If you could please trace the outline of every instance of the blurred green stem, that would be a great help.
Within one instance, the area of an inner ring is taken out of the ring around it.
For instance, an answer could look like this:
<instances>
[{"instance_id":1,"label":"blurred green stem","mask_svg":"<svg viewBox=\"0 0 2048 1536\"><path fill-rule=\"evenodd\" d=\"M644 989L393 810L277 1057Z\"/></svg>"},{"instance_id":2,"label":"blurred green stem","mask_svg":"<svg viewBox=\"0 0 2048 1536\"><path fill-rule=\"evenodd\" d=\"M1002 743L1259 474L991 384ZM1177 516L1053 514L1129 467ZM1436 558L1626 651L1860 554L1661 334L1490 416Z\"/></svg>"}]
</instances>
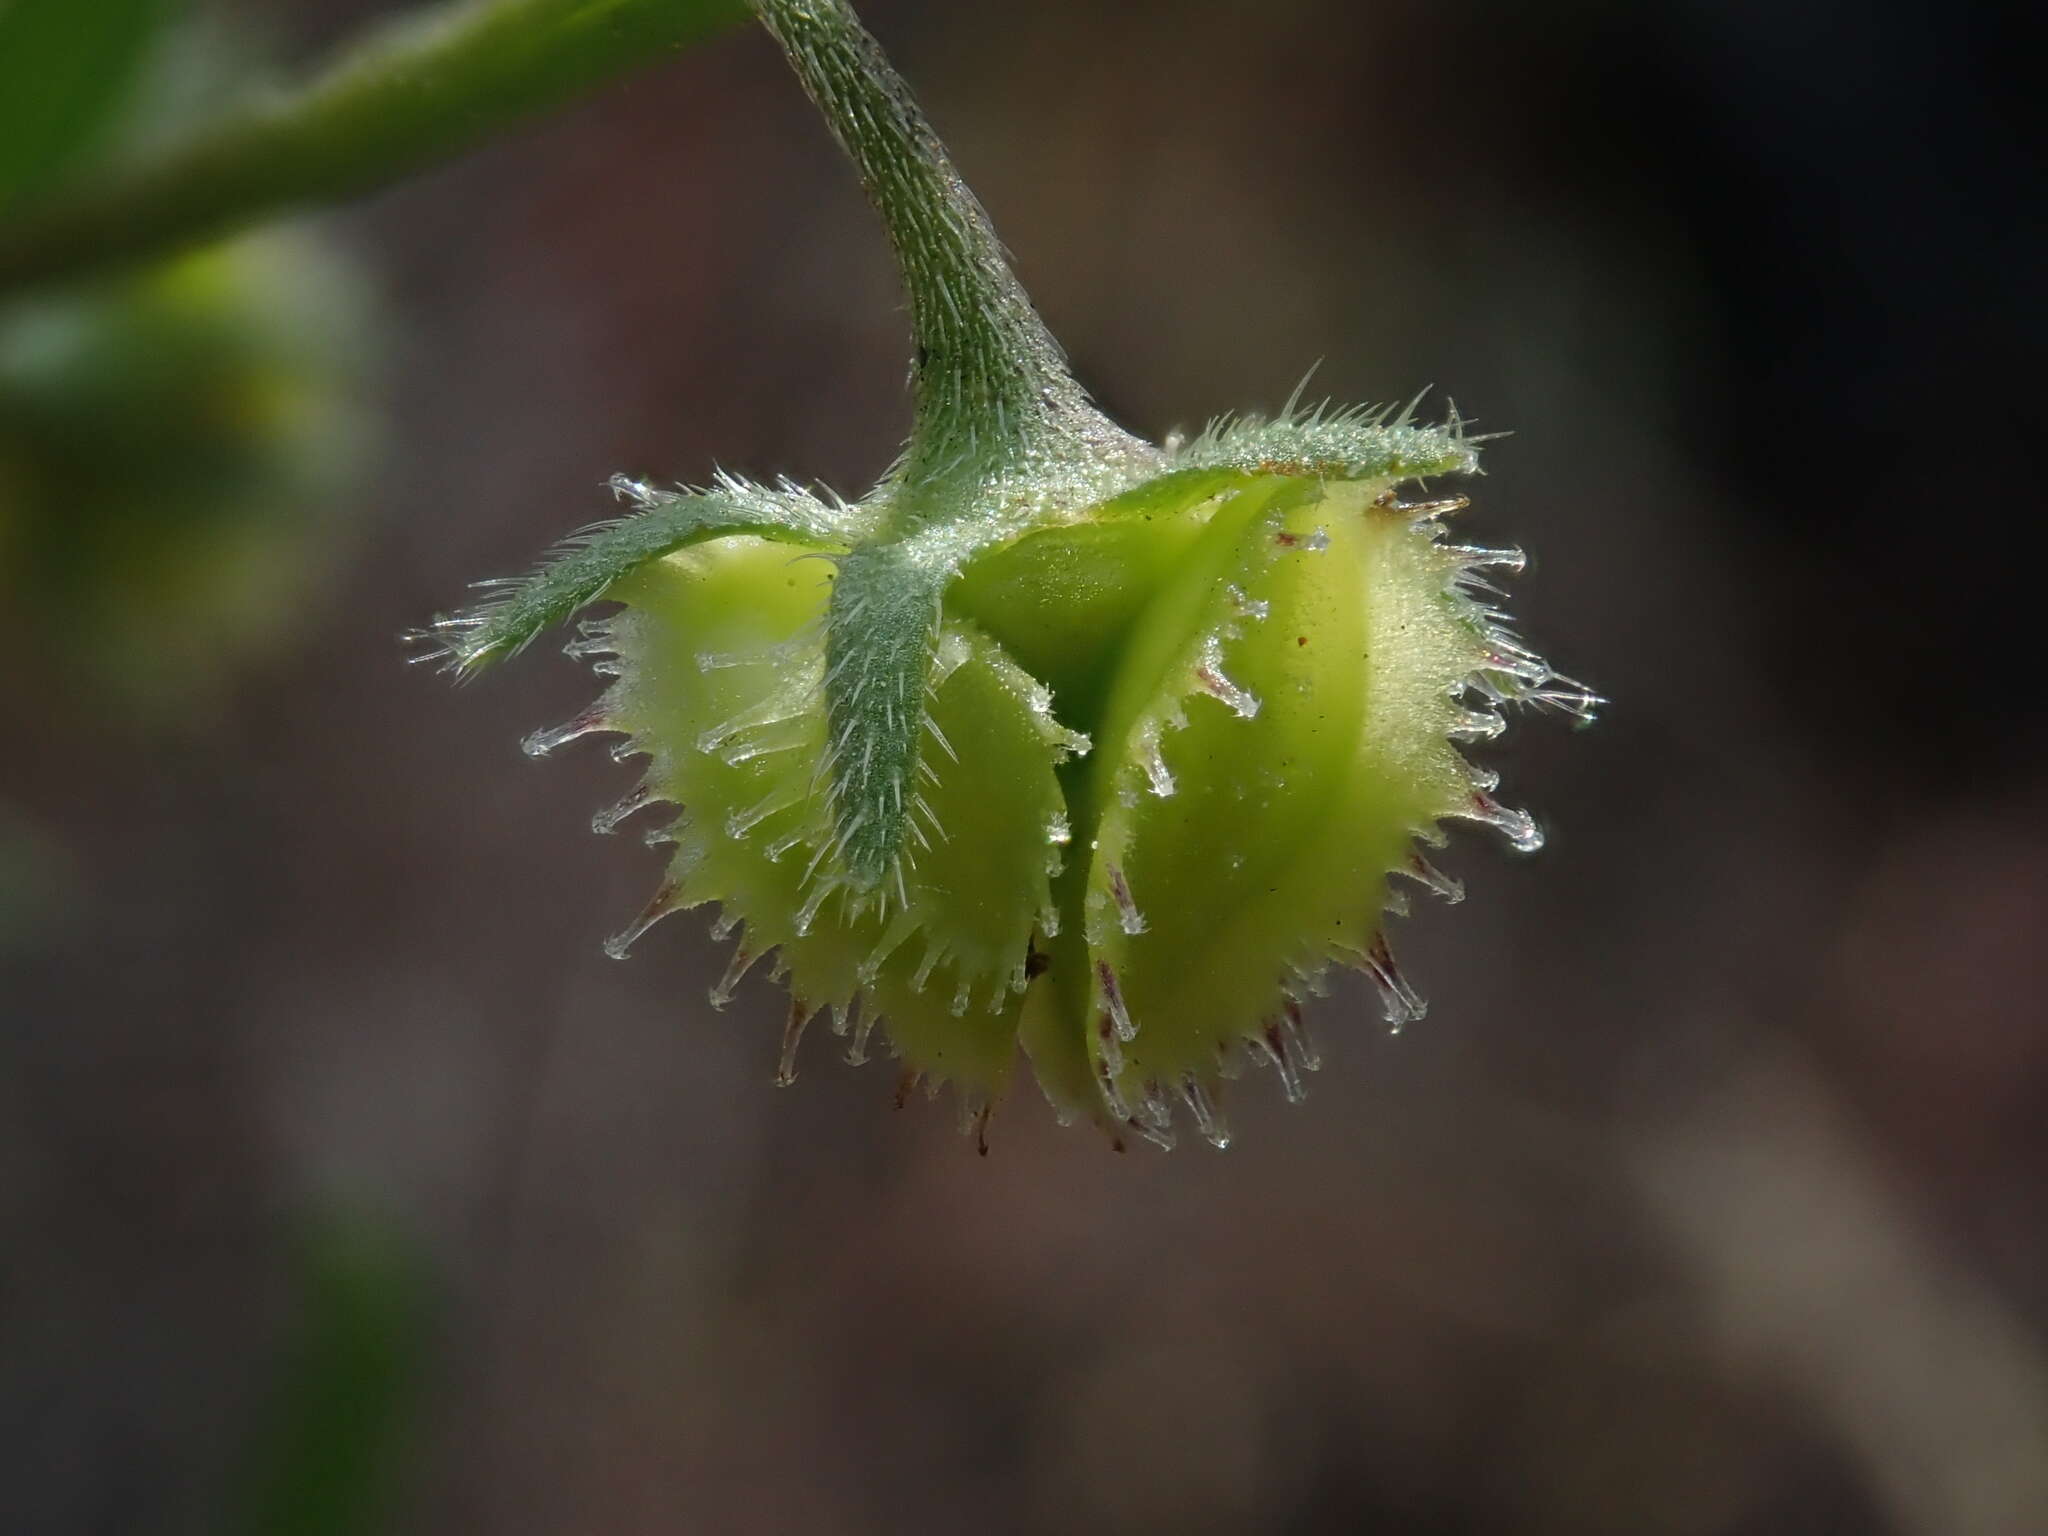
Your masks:
<instances>
[{"instance_id":1,"label":"blurred green stem","mask_svg":"<svg viewBox=\"0 0 2048 1536\"><path fill-rule=\"evenodd\" d=\"M40 205L11 227L0 227L0 291L84 276L165 253L278 213L357 196L460 152L507 127L746 16L744 0L474 0L389 24L301 89L248 101L196 136Z\"/></svg>"}]
</instances>

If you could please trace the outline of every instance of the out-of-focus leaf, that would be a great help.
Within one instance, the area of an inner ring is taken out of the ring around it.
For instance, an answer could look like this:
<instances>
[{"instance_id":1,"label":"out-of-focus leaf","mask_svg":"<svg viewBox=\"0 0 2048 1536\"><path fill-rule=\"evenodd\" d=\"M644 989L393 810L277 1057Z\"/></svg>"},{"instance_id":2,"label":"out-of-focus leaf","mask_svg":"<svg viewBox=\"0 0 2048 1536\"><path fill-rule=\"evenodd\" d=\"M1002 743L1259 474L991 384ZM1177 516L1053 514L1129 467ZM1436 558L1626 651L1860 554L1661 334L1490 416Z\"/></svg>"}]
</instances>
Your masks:
<instances>
[{"instance_id":1,"label":"out-of-focus leaf","mask_svg":"<svg viewBox=\"0 0 2048 1536\"><path fill-rule=\"evenodd\" d=\"M64 695L90 717L168 726L244 667L287 646L313 616L347 532L354 488L374 449L375 308L348 263L307 230L267 230L102 284L27 297L0 310L0 645L38 655L66 674Z\"/></svg>"},{"instance_id":2,"label":"out-of-focus leaf","mask_svg":"<svg viewBox=\"0 0 2048 1536\"><path fill-rule=\"evenodd\" d=\"M424 1381L431 1307L425 1261L397 1231L372 1219L330 1213L307 1235L298 1257L299 1320L283 1360L283 1374L255 1448L254 1480L233 1527L268 1536L350 1536L388 1528L387 1516L407 1473L407 1441Z\"/></svg>"},{"instance_id":3,"label":"out-of-focus leaf","mask_svg":"<svg viewBox=\"0 0 2048 1536\"><path fill-rule=\"evenodd\" d=\"M135 86L151 44L173 9L172 0L0 0L0 212L8 211L49 187L102 141Z\"/></svg>"},{"instance_id":4,"label":"out-of-focus leaf","mask_svg":"<svg viewBox=\"0 0 2048 1536\"><path fill-rule=\"evenodd\" d=\"M530 118L636 69L648 67L747 15L744 0L446 0L371 28L363 40L301 87L237 93L205 128L141 148L120 166L0 222L0 291L58 283L167 254L286 212L357 196L481 143L515 122ZM59 7L79 0L41 0Z\"/></svg>"}]
</instances>

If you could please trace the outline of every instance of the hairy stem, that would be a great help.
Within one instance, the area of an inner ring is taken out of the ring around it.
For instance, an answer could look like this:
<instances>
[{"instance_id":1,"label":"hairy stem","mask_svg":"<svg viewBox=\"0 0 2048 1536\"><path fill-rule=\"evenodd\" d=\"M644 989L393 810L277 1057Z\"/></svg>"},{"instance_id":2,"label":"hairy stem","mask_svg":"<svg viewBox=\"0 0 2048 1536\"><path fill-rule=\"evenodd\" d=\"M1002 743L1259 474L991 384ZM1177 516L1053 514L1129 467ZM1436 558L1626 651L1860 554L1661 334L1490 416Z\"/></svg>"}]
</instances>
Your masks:
<instances>
[{"instance_id":1,"label":"hairy stem","mask_svg":"<svg viewBox=\"0 0 2048 1536\"><path fill-rule=\"evenodd\" d=\"M1063 355L1013 273L986 214L960 176L905 84L845 0L752 0L761 21L782 46L802 83L859 169L865 188L887 227L908 293L915 344L912 378L917 418L900 480L912 494L926 484L999 474L1053 439L1120 436L1092 407L1068 371Z\"/></svg>"},{"instance_id":2,"label":"hairy stem","mask_svg":"<svg viewBox=\"0 0 2048 1536\"><path fill-rule=\"evenodd\" d=\"M0 290L80 276L159 255L281 212L355 197L467 149L523 118L551 108L611 77L659 58L744 15L741 0L478 0L412 17L382 29L318 78L295 91L249 102L197 136L43 206L15 227L0 229Z\"/></svg>"}]
</instances>

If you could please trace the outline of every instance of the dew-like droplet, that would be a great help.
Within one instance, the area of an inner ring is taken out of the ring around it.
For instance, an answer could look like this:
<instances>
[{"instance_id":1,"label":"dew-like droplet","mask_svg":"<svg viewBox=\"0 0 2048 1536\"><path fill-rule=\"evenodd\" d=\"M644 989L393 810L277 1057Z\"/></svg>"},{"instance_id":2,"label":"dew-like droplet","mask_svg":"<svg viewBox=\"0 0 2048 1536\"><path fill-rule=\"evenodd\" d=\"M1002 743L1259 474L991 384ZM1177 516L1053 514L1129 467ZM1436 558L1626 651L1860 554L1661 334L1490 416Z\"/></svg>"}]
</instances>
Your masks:
<instances>
[{"instance_id":1,"label":"dew-like droplet","mask_svg":"<svg viewBox=\"0 0 2048 1536\"><path fill-rule=\"evenodd\" d=\"M1516 546L1496 549L1473 546L1446 546L1446 553L1458 558L1467 569L1500 569L1511 575L1520 575L1526 570L1528 558L1525 552Z\"/></svg>"},{"instance_id":2,"label":"dew-like droplet","mask_svg":"<svg viewBox=\"0 0 2048 1536\"><path fill-rule=\"evenodd\" d=\"M600 705L594 705L569 721L555 727L536 730L521 740L521 750L530 757L541 757L574 740L590 734L614 729Z\"/></svg>"},{"instance_id":3,"label":"dew-like droplet","mask_svg":"<svg viewBox=\"0 0 2048 1536\"><path fill-rule=\"evenodd\" d=\"M1161 748L1159 724L1155 721L1147 720L1136 733L1133 745L1134 752L1154 795L1163 798L1171 796L1176 788L1174 777L1165 762Z\"/></svg>"},{"instance_id":4,"label":"dew-like droplet","mask_svg":"<svg viewBox=\"0 0 2048 1536\"><path fill-rule=\"evenodd\" d=\"M1588 726L1595 721L1599 708L1608 701L1582 684L1554 672L1543 681L1542 685L1526 694L1527 701L1573 717L1575 724L1580 727Z\"/></svg>"},{"instance_id":5,"label":"dew-like droplet","mask_svg":"<svg viewBox=\"0 0 2048 1536\"><path fill-rule=\"evenodd\" d=\"M1153 1127L1136 1118L1128 1118L1124 1123L1141 1138L1166 1151L1172 1151L1178 1143L1171 1130ZM1122 1151L1123 1144L1119 1141L1112 1144L1116 1150Z\"/></svg>"},{"instance_id":6,"label":"dew-like droplet","mask_svg":"<svg viewBox=\"0 0 2048 1536\"><path fill-rule=\"evenodd\" d=\"M654 795L652 784L643 782L613 805L594 814L591 821L591 831L598 835L611 835L623 821L653 801Z\"/></svg>"},{"instance_id":7,"label":"dew-like droplet","mask_svg":"<svg viewBox=\"0 0 2048 1536\"><path fill-rule=\"evenodd\" d=\"M1450 740L1463 743L1484 743L1498 738L1507 728L1505 718L1491 710L1461 711L1459 719L1445 732Z\"/></svg>"},{"instance_id":8,"label":"dew-like droplet","mask_svg":"<svg viewBox=\"0 0 2048 1536\"><path fill-rule=\"evenodd\" d=\"M796 934L800 937L808 935L815 923L818 915L828 897L841 889L845 879L840 876L827 876L814 879L809 891L795 916L793 927Z\"/></svg>"},{"instance_id":9,"label":"dew-like droplet","mask_svg":"<svg viewBox=\"0 0 2048 1536\"><path fill-rule=\"evenodd\" d=\"M787 674L806 669L815 673L821 663L816 629L808 628L784 641L732 651L702 651L696 654L696 664L702 672L754 665L773 665Z\"/></svg>"},{"instance_id":10,"label":"dew-like droplet","mask_svg":"<svg viewBox=\"0 0 2048 1536\"><path fill-rule=\"evenodd\" d=\"M1137 1120L1156 1129L1170 1132L1173 1121L1172 1098L1157 1080L1149 1080L1144 1084L1136 1114Z\"/></svg>"},{"instance_id":11,"label":"dew-like droplet","mask_svg":"<svg viewBox=\"0 0 2048 1536\"><path fill-rule=\"evenodd\" d=\"M760 953L754 950L743 937L720 978L709 991L708 1000L713 1009L722 1009L729 1003L741 981L760 957Z\"/></svg>"},{"instance_id":12,"label":"dew-like droplet","mask_svg":"<svg viewBox=\"0 0 2048 1536\"><path fill-rule=\"evenodd\" d=\"M784 1026L775 1084L779 1087L789 1087L796 1080L796 1061L803 1034L811 1016L811 1010L799 999L792 997Z\"/></svg>"},{"instance_id":13,"label":"dew-like droplet","mask_svg":"<svg viewBox=\"0 0 2048 1536\"><path fill-rule=\"evenodd\" d=\"M1250 718L1256 715L1260 707L1259 699L1230 679L1222 669L1221 660L1222 643L1220 636L1212 634L1205 639L1201 659L1194 671L1195 684L1203 692L1218 700L1242 718Z\"/></svg>"},{"instance_id":14,"label":"dew-like droplet","mask_svg":"<svg viewBox=\"0 0 2048 1536\"><path fill-rule=\"evenodd\" d=\"M1327 978L1327 967L1321 964L1295 968L1292 974L1291 995L1298 1000L1304 995L1316 998L1326 998L1331 994Z\"/></svg>"},{"instance_id":15,"label":"dew-like droplet","mask_svg":"<svg viewBox=\"0 0 2048 1536\"><path fill-rule=\"evenodd\" d=\"M1383 494L1376 504L1395 512L1407 515L1417 522L1456 513L1470 506L1469 498L1462 496L1408 502L1397 500L1391 492Z\"/></svg>"},{"instance_id":16,"label":"dew-like droplet","mask_svg":"<svg viewBox=\"0 0 2048 1536\"><path fill-rule=\"evenodd\" d=\"M993 1111L993 1101L984 1094L963 1088L958 1091L957 1108L957 1123L961 1134L974 1138L979 1156L988 1156L988 1131Z\"/></svg>"},{"instance_id":17,"label":"dew-like droplet","mask_svg":"<svg viewBox=\"0 0 2048 1536\"><path fill-rule=\"evenodd\" d=\"M1195 1073L1184 1074L1180 1084L1180 1097L1187 1106L1203 1138L1214 1148L1222 1151L1230 1145L1231 1137L1228 1127L1214 1098L1207 1087Z\"/></svg>"},{"instance_id":18,"label":"dew-like droplet","mask_svg":"<svg viewBox=\"0 0 2048 1536\"><path fill-rule=\"evenodd\" d=\"M745 732L724 744L718 751L718 756L731 767L764 757L797 749L806 745L811 739L812 722L801 715L794 715Z\"/></svg>"},{"instance_id":19,"label":"dew-like droplet","mask_svg":"<svg viewBox=\"0 0 2048 1536\"><path fill-rule=\"evenodd\" d=\"M878 1017L873 1004L864 998L856 999L849 1045L844 1058L849 1065L858 1066L864 1065L868 1058L869 1042Z\"/></svg>"},{"instance_id":20,"label":"dew-like droplet","mask_svg":"<svg viewBox=\"0 0 2048 1536\"><path fill-rule=\"evenodd\" d=\"M1419 852L1412 852L1402 871L1448 903L1455 904L1463 900L1466 893L1462 883L1441 871Z\"/></svg>"},{"instance_id":21,"label":"dew-like droplet","mask_svg":"<svg viewBox=\"0 0 2048 1536\"><path fill-rule=\"evenodd\" d=\"M1134 901L1125 876L1120 866L1109 864L1106 868L1111 894L1119 913L1119 922L1122 932L1127 935L1142 934L1146 929L1146 923L1142 913Z\"/></svg>"},{"instance_id":22,"label":"dew-like droplet","mask_svg":"<svg viewBox=\"0 0 2048 1536\"><path fill-rule=\"evenodd\" d=\"M1116 1038L1128 1043L1137 1037L1137 1028L1126 1006L1114 968L1107 961L1098 961L1096 965L1097 977L1103 1002L1113 1022Z\"/></svg>"},{"instance_id":23,"label":"dew-like droplet","mask_svg":"<svg viewBox=\"0 0 2048 1536\"><path fill-rule=\"evenodd\" d=\"M755 804L735 810L726 818L727 834L736 840L744 838L763 821L798 804L804 795L802 787L779 782L775 789Z\"/></svg>"},{"instance_id":24,"label":"dew-like droplet","mask_svg":"<svg viewBox=\"0 0 2048 1536\"><path fill-rule=\"evenodd\" d=\"M1320 1053L1307 1027L1303 1013L1299 1005L1290 1002L1284 1005L1277 1024L1289 1056L1302 1070L1310 1072L1319 1071L1322 1065Z\"/></svg>"},{"instance_id":25,"label":"dew-like droplet","mask_svg":"<svg viewBox=\"0 0 2048 1536\"><path fill-rule=\"evenodd\" d=\"M1544 840L1541 830L1527 811L1506 807L1482 790L1471 795L1468 811L1457 813L1493 827L1519 852L1534 853L1542 848Z\"/></svg>"},{"instance_id":26,"label":"dew-like droplet","mask_svg":"<svg viewBox=\"0 0 2048 1536\"><path fill-rule=\"evenodd\" d=\"M632 502L644 510L653 506L661 499L661 493L647 482L619 472L610 477L607 485L617 500Z\"/></svg>"},{"instance_id":27,"label":"dew-like droplet","mask_svg":"<svg viewBox=\"0 0 2048 1536\"><path fill-rule=\"evenodd\" d=\"M1383 1015L1390 1028L1397 1032L1408 1024L1421 1021L1429 1011L1427 1003L1402 974L1383 935L1377 935L1366 954L1366 970L1380 997Z\"/></svg>"},{"instance_id":28,"label":"dew-like droplet","mask_svg":"<svg viewBox=\"0 0 2048 1536\"><path fill-rule=\"evenodd\" d=\"M602 947L605 954L615 960L624 960L633 944L655 924L676 909L681 890L672 883L663 885L635 920L625 929L605 941Z\"/></svg>"},{"instance_id":29,"label":"dew-like droplet","mask_svg":"<svg viewBox=\"0 0 2048 1536\"><path fill-rule=\"evenodd\" d=\"M1097 1052L1101 1071L1111 1078L1120 1077L1123 1071L1124 1063L1114 1018L1108 1011L1103 1011L1097 1018ZM1116 1117L1120 1119L1124 1116L1120 1114Z\"/></svg>"},{"instance_id":30,"label":"dew-like droplet","mask_svg":"<svg viewBox=\"0 0 2048 1536\"><path fill-rule=\"evenodd\" d=\"M1482 671L1506 676L1518 684L1511 696L1519 698L1531 688L1543 684L1550 676L1547 665L1532 653L1497 637L1490 641L1490 649L1481 664Z\"/></svg>"},{"instance_id":31,"label":"dew-like droplet","mask_svg":"<svg viewBox=\"0 0 2048 1536\"><path fill-rule=\"evenodd\" d=\"M803 700L792 689L773 694L751 707L701 732L697 739L698 750L707 753L716 752L720 747L742 734L778 725L804 712Z\"/></svg>"},{"instance_id":32,"label":"dew-like droplet","mask_svg":"<svg viewBox=\"0 0 2048 1536\"><path fill-rule=\"evenodd\" d=\"M1111 1055L1106 1052L1097 1056L1096 1065L1097 1082L1108 1116L1113 1123L1127 1122L1130 1118L1129 1109L1118 1084L1121 1069L1119 1057L1114 1065ZM1102 1040L1113 1050L1112 1032L1107 1028L1105 1019L1105 1026L1100 1033Z\"/></svg>"},{"instance_id":33,"label":"dew-like droplet","mask_svg":"<svg viewBox=\"0 0 2048 1536\"><path fill-rule=\"evenodd\" d=\"M1243 589L1235 584L1230 584L1226 589L1235 610L1240 616L1257 621L1264 621L1270 614L1271 605L1269 600L1250 598Z\"/></svg>"},{"instance_id":34,"label":"dew-like droplet","mask_svg":"<svg viewBox=\"0 0 2048 1536\"><path fill-rule=\"evenodd\" d=\"M1289 1103L1300 1104L1305 1098L1305 1089L1296 1063L1290 1055L1287 1040L1278 1022L1267 1023L1258 1035L1248 1037L1247 1044L1254 1060L1261 1060L1272 1066L1281 1079L1284 1094Z\"/></svg>"}]
</instances>

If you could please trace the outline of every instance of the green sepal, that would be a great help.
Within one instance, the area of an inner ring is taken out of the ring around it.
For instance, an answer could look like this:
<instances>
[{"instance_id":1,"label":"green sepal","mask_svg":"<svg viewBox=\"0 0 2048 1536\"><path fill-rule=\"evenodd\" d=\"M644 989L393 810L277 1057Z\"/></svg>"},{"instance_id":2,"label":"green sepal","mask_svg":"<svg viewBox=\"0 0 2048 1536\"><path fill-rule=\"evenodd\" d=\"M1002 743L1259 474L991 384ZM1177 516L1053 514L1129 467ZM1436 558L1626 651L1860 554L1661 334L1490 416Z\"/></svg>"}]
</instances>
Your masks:
<instances>
[{"instance_id":1,"label":"green sepal","mask_svg":"<svg viewBox=\"0 0 2048 1536\"><path fill-rule=\"evenodd\" d=\"M927 703L927 685L948 569L910 541L865 546L841 558L827 619L824 700L830 742L827 759L836 841L834 860L860 891L886 903L888 883L899 879Z\"/></svg>"},{"instance_id":2,"label":"green sepal","mask_svg":"<svg viewBox=\"0 0 2048 1536\"><path fill-rule=\"evenodd\" d=\"M1324 479L1378 482L1387 485L1410 479L1477 472L1477 442L1455 412L1440 426L1416 426L1411 421L1419 396L1397 415L1394 406L1330 407L1327 403L1302 412L1291 408L1273 419L1251 416L1221 418L1173 454L1179 468L1235 469L1254 474L1309 475Z\"/></svg>"},{"instance_id":3,"label":"green sepal","mask_svg":"<svg viewBox=\"0 0 2048 1536\"><path fill-rule=\"evenodd\" d=\"M637 515L588 527L564 540L529 577L479 584L494 591L483 601L454 615L437 618L427 629L411 637L432 647L423 658L437 660L460 680L469 678L489 664L518 653L537 636L605 597L615 582L650 561L709 539L746 535L821 548L843 549L863 528L856 508L828 503L791 484L770 488L727 477L708 490L656 491L622 477L613 478L614 492L639 504Z\"/></svg>"}]
</instances>

